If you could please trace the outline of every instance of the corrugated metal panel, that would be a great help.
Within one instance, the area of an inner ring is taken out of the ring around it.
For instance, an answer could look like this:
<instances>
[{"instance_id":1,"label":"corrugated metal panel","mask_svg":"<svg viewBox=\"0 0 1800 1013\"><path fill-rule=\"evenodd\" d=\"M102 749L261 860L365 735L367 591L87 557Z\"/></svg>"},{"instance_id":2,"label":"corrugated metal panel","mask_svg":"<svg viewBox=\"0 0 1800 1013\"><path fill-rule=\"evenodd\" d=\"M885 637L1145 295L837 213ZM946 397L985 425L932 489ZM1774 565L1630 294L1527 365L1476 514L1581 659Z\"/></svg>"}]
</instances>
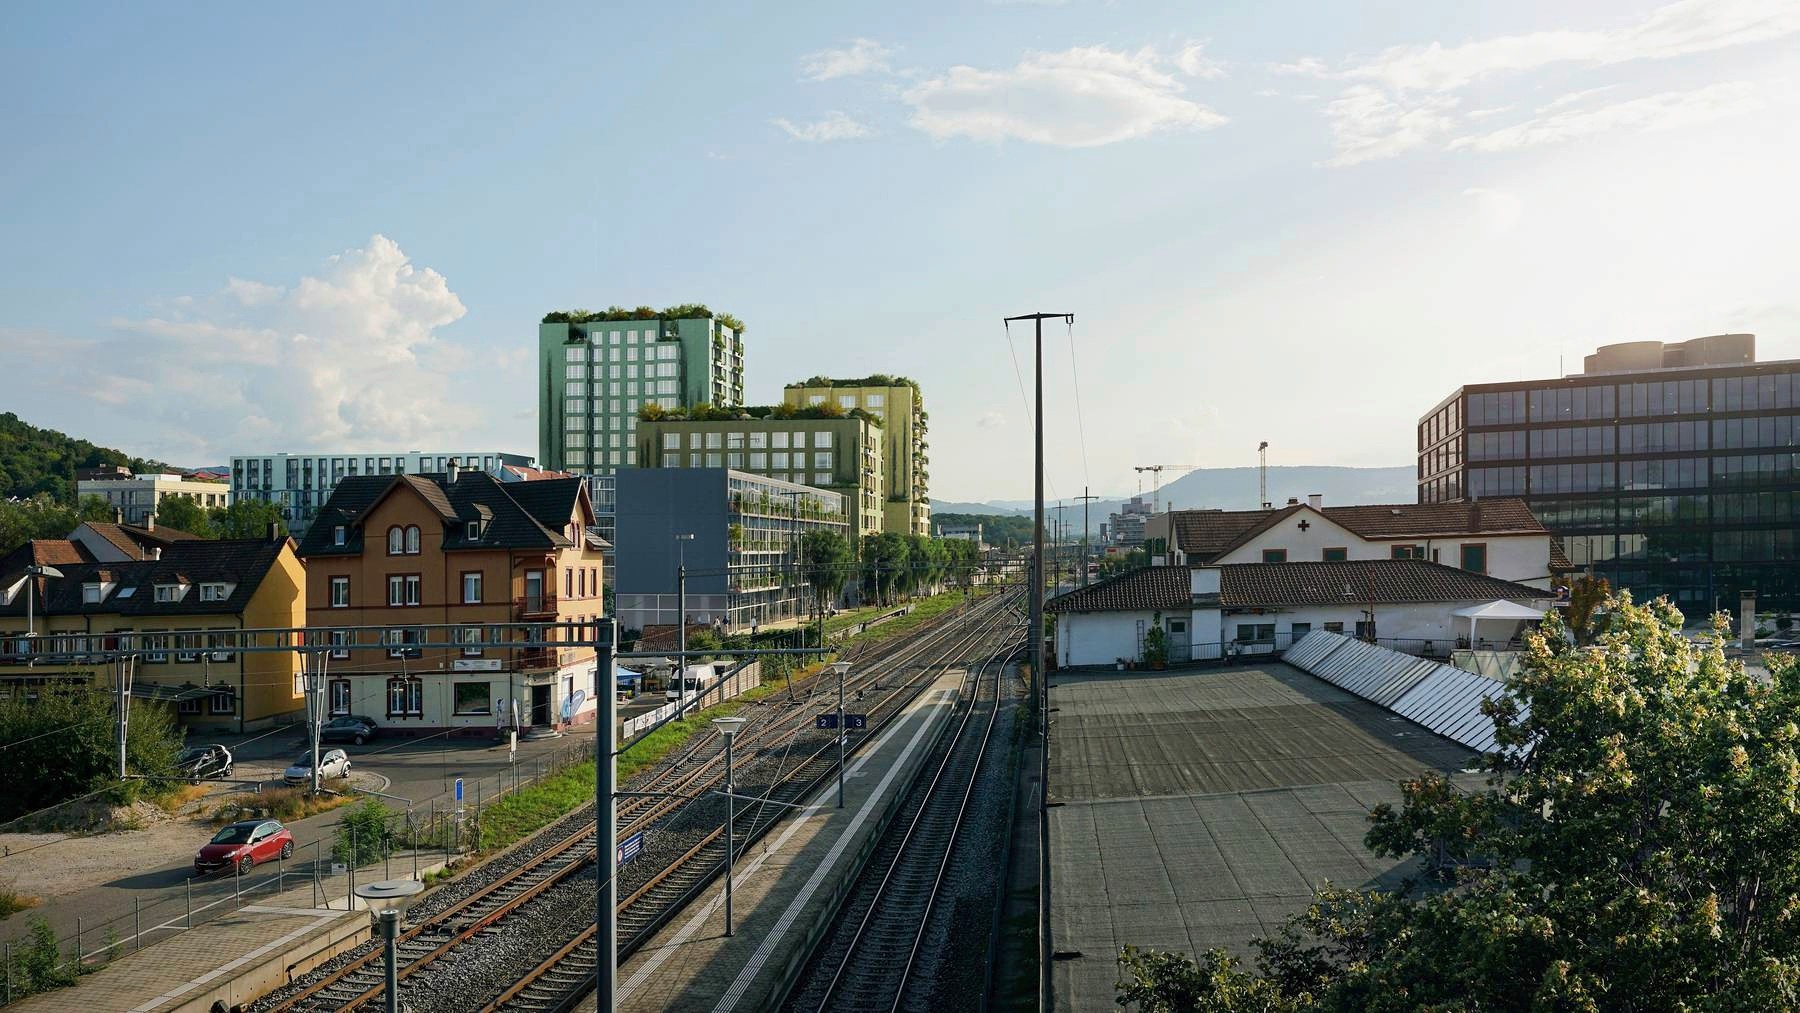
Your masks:
<instances>
[{"instance_id":1,"label":"corrugated metal panel","mask_svg":"<svg viewBox=\"0 0 1800 1013\"><path fill-rule=\"evenodd\" d=\"M1483 699L1505 695L1505 686L1489 677L1390 650L1349 637L1320 630L1310 633L1286 653L1287 662L1354 694L1400 714L1430 730L1476 750L1486 752L1495 749L1493 721L1480 711Z\"/></svg>"}]
</instances>

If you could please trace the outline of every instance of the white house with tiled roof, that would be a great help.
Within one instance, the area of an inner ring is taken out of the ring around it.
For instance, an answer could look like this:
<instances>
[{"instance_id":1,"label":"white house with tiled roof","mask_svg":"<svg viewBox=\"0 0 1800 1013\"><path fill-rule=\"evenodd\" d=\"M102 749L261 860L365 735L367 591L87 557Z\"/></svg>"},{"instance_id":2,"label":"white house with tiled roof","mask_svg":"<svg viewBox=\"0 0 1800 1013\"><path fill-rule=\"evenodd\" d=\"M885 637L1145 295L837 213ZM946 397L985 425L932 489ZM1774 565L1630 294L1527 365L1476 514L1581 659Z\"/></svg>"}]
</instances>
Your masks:
<instances>
[{"instance_id":1,"label":"white house with tiled roof","mask_svg":"<svg viewBox=\"0 0 1800 1013\"><path fill-rule=\"evenodd\" d=\"M1316 495L1303 503L1292 499L1285 507L1250 511L1184 510L1155 515L1145 526L1153 563L1177 565L1419 559L1546 589L1553 574L1567 568L1550 534L1520 499L1510 498L1462 503L1325 506Z\"/></svg>"},{"instance_id":2,"label":"white house with tiled roof","mask_svg":"<svg viewBox=\"0 0 1800 1013\"><path fill-rule=\"evenodd\" d=\"M1056 616L1056 656L1059 667L1110 666L1120 661L1143 661L1145 637L1152 627L1167 634L1169 663L1178 664L1237 656L1278 654L1315 629L1359 636L1411 654L1442 656L1458 646L1501 647L1517 639L1526 621L1487 621L1478 629L1479 643L1468 644L1469 622L1456 612L1499 600L1542 611L1552 607L1553 595L1545 590L1417 558L1280 563L1232 562L1202 566L1156 564L1051 599L1045 610Z\"/></svg>"}]
</instances>

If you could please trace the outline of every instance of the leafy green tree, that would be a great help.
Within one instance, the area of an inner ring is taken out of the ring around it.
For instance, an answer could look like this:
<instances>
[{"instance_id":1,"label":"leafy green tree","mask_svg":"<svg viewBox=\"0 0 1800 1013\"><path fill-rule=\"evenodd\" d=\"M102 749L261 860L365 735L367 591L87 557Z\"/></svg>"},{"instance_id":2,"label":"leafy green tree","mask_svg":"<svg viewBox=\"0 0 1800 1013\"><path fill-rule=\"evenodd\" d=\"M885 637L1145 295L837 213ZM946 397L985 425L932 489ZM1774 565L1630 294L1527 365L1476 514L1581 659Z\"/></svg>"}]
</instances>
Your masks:
<instances>
[{"instance_id":1,"label":"leafy green tree","mask_svg":"<svg viewBox=\"0 0 1800 1013\"><path fill-rule=\"evenodd\" d=\"M209 512L190 496L180 495L164 497L157 505L155 520L157 525L189 533L204 538L213 537L213 525Z\"/></svg>"},{"instance_id":2,"label":"leafy green tree","mask_svg":"<svg viewBox=\"0 0 1800 1013\"><path fill-rule=\"evenodd\" d=\"M270 523L279 525L279 530L285 534L289 529L281 516L279 507L267 501L246 498L235 502L224 508L213 508L210 512L210 521L214 537L225 539L258 539L267 537Z\"/></svg>"},{"instance_id":3,"label":"leafy green tree","mask_svg":"<svg viewBox=\"0 0 1800 1013\"><path fill-rule=\"evenodd\" d=\"M1394 893L1326 889L1275 937L1258 941L1255 971L1231 965L1216 951L1199 961L1127 950L1121 1003L1136 995L1164 1005L1144 1008L1199 1010L1775 1010L1800 1006L1800 691L1800 667L1793 658L1765 655L1766 677L1724 655L1730 619L1716 616L1711 635L1700 643L1682 636L1682 615L1665 599L1639 606L1623 595L1608 602L1609 624L1588 649L1571 645L1555 614L1531 637L1509 701L1488 703L1500 749L1484 757L1486 788L1466 791L1435 772L1402 784L1403 805L1376 807L1365 843L1381 855L1425 857L1455 884L1447 890L1413 882Z\"/></svg>"},{"instance_id":4,"label":"leafy green tree","mask_svg":"<svg viewBox=\"0 0 1800 1013\"><path fill-rule=\"evenodd\" d=\"M817 605L821 610L836 600L848 578L850 568L854 561L848 541L841 535L833 531L815 530L802 535L799 545L800 564L802 576L811 588Z\"/></svg>"},{"instance_id":5,"label":"leafy green tree","mask_svg":"<svg viewBox=\"0 0 1800 1013\"><path fill-rule=\"evenodd\" d=\"M116 518L115 508L102 497L90 494L80 498L77 508L78 522L110 522Z\"/></svg>"},{"instance_id":6,"label":"leafy green tree","mask_svg":"<svg viewBox=\"0 0 1800 1013\"><path fill-rule=\"evenodd\" d=\"M33 700L21 694L0 698L0 780L8 788L0 793L0 822L111 786L107 798L118 803L132 800L145 783L141 781L117 782L116 722L112 695L85 687L47 689ZM171 713L161 706L140 701L132 704L127 733L127 771L153 780L171 773L181 746L181 734Z\"/></svg>"},{"instance_id":7,"label":"leafy green tree","mask_svg":"<svg viewBox=\"0 0 1800 1013\"><path fill-rule=\"evenodd\" d=\"M345 809L340 817L332 850L335 859L353 867L359 867L378 861L389 853L394 840L391 817L395 814L378 799L369 798L360 803Z\"/></svg>"},{"instance_id":8,"label":"leafy green tree","mask_svg":"<svg viewBox=\"0 0 1800 1013\"><path fill-rule=\"evenodd\" d=\"M58 503L45 493L14 501L0 500L0 555L9 552L30 540L64 538L79 524L78 515L72 508Z\"/></svg>"}]
</instances>

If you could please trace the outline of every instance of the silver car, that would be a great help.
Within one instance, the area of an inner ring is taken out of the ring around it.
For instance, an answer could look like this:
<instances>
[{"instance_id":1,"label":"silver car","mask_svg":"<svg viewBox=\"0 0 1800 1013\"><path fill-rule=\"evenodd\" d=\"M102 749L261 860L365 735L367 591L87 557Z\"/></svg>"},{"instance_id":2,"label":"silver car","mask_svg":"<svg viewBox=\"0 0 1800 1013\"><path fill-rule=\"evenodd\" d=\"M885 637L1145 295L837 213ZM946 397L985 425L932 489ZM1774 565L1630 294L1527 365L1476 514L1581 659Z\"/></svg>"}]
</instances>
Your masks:
<instances>
[{"instance_id":1,"label":"silver car","mask_svg":"<svg viewBox=\"0 0 1800 1013\"><path fill-rule=\"evenodd\" d=\"M319 774L321 781L349 776L352 763L343 749L332 749L320 752L319 763ZM284 781L291 785L309 784L312 779L312 755L310 750L302 755L284 771Z\"/></svg>"}]
</instances>

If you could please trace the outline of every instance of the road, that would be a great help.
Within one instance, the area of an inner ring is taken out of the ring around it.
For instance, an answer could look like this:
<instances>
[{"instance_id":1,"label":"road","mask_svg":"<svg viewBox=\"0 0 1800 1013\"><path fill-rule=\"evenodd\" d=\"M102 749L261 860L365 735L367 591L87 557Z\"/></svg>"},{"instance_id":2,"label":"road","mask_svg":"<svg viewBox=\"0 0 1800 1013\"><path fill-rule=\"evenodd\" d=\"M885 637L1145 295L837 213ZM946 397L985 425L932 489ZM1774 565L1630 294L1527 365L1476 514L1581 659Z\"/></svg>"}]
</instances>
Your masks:
<instances>
[{"instance_id":1,"label":"road","mask_svg":"<svg viewBox=\"0 0 1800 1013\"><path fill-rule=\"evenodd\" d=\"M0 879L23 893L46 896L41 906L0 923L0 939L15 940L25 934L27 918L44 917L62 938L82 929L88 952L107 941L107 924L119 939L132 936L134 904L141 910L144 928L171 918L181 920L190 893L198 906L209 896L231 896L232 878L216 876L190 883L192 855L211 833L209 828L186 818L146 829L44 842L22 837L0 861ZM454 781L462 777L467 802L491 795L516 772L524 779L560 752L578 747L592 732L590 726L559 737L519 741L516 757L509 762L509 749L491 738L373 741L363 746L333 745L350 753L356 786L384 793L393 808L423 812L454 806ZM297 729L259 736L194 739L221 742L234 751L235 777L279 779L280 770L305 750L304 738ZM290 823L298 848L286 871L309 876L314 855L327 864L340 810ZM245 882L261 882L269 872L260 869ZM249 785L218 786L220 795ZM61 889L77 881L84 884L75 890Z\"/></svg>"}]
</instances>

